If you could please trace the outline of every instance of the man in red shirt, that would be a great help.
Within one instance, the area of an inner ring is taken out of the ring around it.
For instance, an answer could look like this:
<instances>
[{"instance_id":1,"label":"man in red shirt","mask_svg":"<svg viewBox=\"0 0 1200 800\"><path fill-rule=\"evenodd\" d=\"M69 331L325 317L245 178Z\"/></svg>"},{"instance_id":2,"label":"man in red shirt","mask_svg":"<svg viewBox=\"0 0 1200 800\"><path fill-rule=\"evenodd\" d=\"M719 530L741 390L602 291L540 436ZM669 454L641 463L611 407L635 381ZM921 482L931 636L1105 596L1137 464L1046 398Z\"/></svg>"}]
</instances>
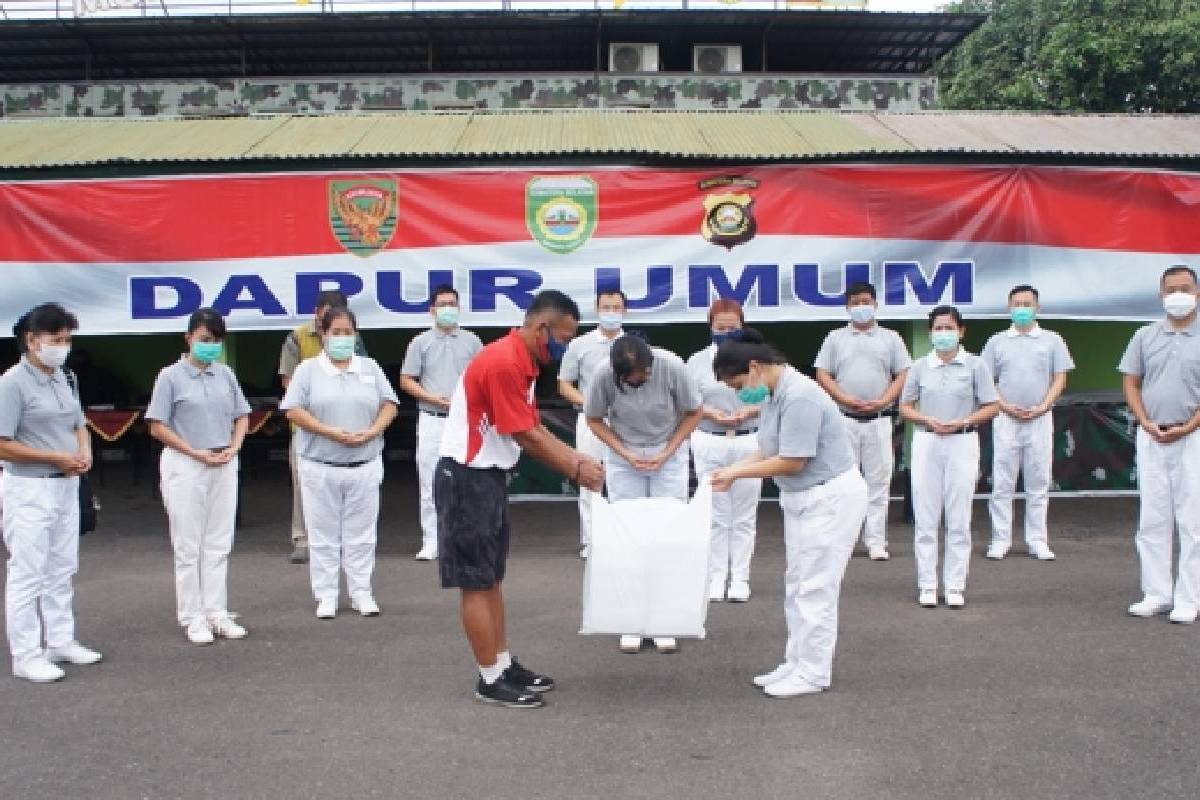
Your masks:
<instances>
[{"instance_id":1,"label":"man in red shirt","mask_svg":"<svg viewBox=\"0 0 1200 800\"><path fill-rule=\"evenodd\" d=\"M547 290L538 294L527 311L523 325L483 349L466 368L452 396L433 484L438 523L439 565L442 587L460 587L462 623L480 670L474 695L482 702L517 708L535 708L544 705L540 694L555 687L553 679L524 668L509 652L505 629L505 609L501 590L509 544L507 473L516 466L522 450L582 486L597 492L603 487L604 473L601 462L564 444L542 424L533 391L540 367L560 358L577 331L580 313L574 301L562 292Z\"/></svg>"}]
</instances>

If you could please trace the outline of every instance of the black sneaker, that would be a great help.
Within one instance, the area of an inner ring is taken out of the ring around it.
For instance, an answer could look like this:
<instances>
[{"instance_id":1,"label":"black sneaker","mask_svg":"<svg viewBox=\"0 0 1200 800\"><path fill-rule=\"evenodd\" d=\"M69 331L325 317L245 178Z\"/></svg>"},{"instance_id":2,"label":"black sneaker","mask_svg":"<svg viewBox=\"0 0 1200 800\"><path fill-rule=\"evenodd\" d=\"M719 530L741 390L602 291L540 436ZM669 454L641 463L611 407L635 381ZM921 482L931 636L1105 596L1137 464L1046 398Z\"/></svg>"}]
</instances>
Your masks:
<instances>
[{"instance_id":1,"label":"black sneaker","mask_svg":"<svg viewBox=\"0 0 1200 800\"><path fill-rule=\"evenodd\" d=\"M477 681L475 696L479 702L513 708L541 708L545 702L535 693L509 683L503 676L494 683L488 685L481 675Z\"/></svg>"},{"instance_id":2,"label":"black sneaker","mask_svg":"<svg viewBox=\"0 0 1200 800\"><path fill-rule=\"evenodd\" d=\"M541 693L549 691L555 688L555 682L553 678L533 672L522 665L514 658L502 676L502 680L506 680L511 684L525 689L532 692Z\"/></svg>"}]
</instances>

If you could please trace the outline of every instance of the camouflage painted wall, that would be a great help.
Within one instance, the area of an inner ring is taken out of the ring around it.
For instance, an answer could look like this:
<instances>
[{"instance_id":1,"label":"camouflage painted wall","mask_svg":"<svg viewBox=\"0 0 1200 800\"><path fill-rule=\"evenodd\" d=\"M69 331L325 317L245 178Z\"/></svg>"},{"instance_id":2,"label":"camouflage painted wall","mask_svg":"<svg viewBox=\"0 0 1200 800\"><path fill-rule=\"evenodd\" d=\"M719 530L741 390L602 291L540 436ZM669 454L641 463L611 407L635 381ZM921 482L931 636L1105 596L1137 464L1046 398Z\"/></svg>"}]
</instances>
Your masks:
<instances>
[{"instance_id":1,"label":"camouflage painted wall","mask_svg":"<svg viewBox=\"0 0 1200 800\"><path fill-rule=\"evenodd\" d=\"M688 110L727 109L811 109L916 111L936 108L936 80L931 77L903 78L836 77L811 75L725 76L670 75L618 77L575 74L558 76L516 76L497 78L446 76L285 80L179 81L124 83L66 83L0 86L3 102L0 114L16 116L80 116L239 115L251 113L324 113L340 111L470 109L536 109L630 107Z\"/></svg>"}]
</instances>

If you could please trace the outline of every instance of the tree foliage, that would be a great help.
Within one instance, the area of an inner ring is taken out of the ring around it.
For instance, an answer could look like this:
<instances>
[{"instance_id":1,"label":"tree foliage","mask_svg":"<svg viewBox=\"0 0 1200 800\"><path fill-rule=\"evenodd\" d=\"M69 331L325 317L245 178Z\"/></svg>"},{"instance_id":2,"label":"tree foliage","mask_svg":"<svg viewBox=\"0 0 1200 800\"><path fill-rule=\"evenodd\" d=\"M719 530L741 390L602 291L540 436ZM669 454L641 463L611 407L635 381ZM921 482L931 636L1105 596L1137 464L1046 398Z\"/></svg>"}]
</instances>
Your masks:
<instances>
[{"instance_id":1,"label":"tree foliage","mask_svg":"<svg viewBox=\"0 0 1200 800\"><path fill-rule=\"evenodd\" d=\"M942 107L959 109L1010 109L1103 112L1200 112L1200 0L960 0L949 5L946 10L990 14L988 21L936 66Z\"/></svg>"}]
</instances>

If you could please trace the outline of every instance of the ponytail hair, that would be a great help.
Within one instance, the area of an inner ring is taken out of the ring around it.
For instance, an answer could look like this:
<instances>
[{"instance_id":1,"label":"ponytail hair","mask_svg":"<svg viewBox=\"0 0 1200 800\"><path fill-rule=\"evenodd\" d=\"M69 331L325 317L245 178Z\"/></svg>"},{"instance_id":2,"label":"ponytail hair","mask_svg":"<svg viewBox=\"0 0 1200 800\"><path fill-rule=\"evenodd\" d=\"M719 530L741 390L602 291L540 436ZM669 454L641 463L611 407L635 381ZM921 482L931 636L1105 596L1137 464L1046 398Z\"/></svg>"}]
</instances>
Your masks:
<instances>
[{"instance_id":1,"label":"ponytail hair","mask_svg":"<svg viewBox=\"0 0 1200 800\"><path fill-rule=\"evenodd\" d=\"M714 357L713 366L714 375L719 381L748 373L750 362L754 361L762 364L781 365L787 363L787 359L774 347L766 343L764 338L758 330L751 328L744 328L731 332L729 338L720 345Z\"/></svg>"}]
</instances>

